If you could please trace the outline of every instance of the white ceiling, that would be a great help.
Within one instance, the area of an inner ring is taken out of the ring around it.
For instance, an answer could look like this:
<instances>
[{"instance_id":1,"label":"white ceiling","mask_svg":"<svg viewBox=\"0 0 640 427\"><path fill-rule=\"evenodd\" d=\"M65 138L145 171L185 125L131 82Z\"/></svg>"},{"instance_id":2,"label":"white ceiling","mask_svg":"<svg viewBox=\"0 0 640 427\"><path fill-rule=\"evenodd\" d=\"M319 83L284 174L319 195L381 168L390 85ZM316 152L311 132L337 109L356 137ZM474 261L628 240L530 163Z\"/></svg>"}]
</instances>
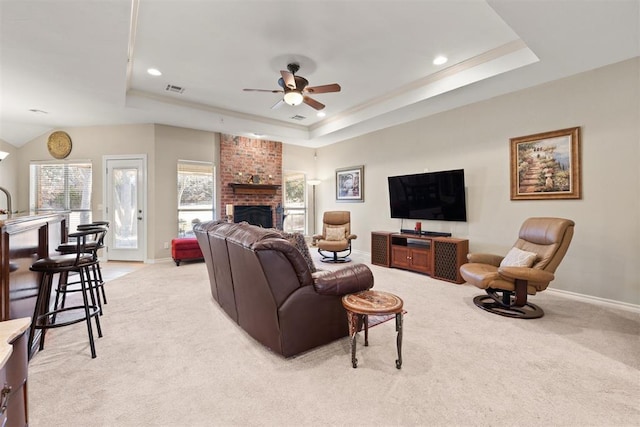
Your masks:
<instances>
[{"instance_id":1,"label":"white ceiling","mask_svg":"<svg viewBox=\"0 0 640 427\"><path fill-rule=\"evenodd\" d=\"M18 147L40 135L64 127L144 123L156 123L249 136L256 133L268 139L316 147L420 117L585 71L640 55L640 0L569 0L557 1L495 0L365 1L343 0L198 0L0 0L0 139ZM274 93L244 92L243 88L279 89L277 81L289 61L301 64L297 74L308 79L311 86L340 83L342 92L312 95L326 106L324 119L306 104L270 109L282 96ZM447 55L449 63L437 66L431 62L438 55ZM165 91L167 84L184 88L182 95ZM162 71L162 77L152 77L145 71L152 66Z\"/></svg>"}]
</instances>

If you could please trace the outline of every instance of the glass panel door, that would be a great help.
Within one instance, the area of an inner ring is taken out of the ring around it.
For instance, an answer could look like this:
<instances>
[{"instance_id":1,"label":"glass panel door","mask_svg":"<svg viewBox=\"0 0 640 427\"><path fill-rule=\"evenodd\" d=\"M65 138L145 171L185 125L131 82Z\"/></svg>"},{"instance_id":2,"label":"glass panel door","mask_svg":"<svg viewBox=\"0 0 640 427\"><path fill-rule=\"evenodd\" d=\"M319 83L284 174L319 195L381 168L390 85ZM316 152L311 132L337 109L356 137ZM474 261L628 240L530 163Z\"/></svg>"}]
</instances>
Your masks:
<instances>
[{"instance_id":1,"label":"glass panel door","mask_svg":"<svg viewBox=\"0 0 640 427\"><path fill-rule=\"evenodd\" d=\"M144 159L139 158L135 159L107 159L107 202L106 213L111 226L107 235L108 256L109 260L144 261L146 253L146 241L145 237L146 221L144 209L144 196L146 189L144 167Z\"/></svg>"}]
</instances>

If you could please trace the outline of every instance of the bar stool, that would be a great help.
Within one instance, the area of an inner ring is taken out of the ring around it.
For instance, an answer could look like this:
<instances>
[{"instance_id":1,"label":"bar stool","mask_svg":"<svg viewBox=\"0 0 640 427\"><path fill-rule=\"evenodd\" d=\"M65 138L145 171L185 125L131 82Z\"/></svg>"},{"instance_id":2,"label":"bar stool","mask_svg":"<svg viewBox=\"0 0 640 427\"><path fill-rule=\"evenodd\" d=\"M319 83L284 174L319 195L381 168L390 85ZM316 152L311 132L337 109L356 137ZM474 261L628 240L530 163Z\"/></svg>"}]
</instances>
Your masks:
<instances>
[{"instance_id":1,"label":"bar stool","mask_svg":"<svg viewBox=\"0 0 640 427\"><path fill-rule=\"evenodd\" d=\"M104 288L104 284L98 256L98 251L104 248L104 241L107 231L109 222L104 221L98 221L88 224L82 224L77 227L78 231L88 231L94 233L87 236L85 248L85 251L92 254L96 263L91 267L95 280L91 281L97 290L98 304L102 310L102 304L107 304L106 294ZM61 307L64 307L67 293L76 292L80 291L79 285L80 281L69 282L65 276L65 280L60 280L56 292L56 298L54 308L58 308L58 304L61 293L62 297ZM60 244L56 250L63 254L72 254L77 252L77 242L73 241ZM102 295L102 302L99 296Z\"/></svg>"},{"instance_id":2,"label":"bar stool","mask_svg":"<svg viewBox=\"0 0 640 427\"><path fill-rule=\"evenodd\" d=\"M87 250L87 237L94 234L96 230L85 230L69 234L69 237L77 239L76 250L74 254L56 255L40 259L33 263L30 270L41 273L41 279L30 330L28 350L30 359L36 330L42 330L39 340L39 349L44 350L45 336L47 329L66 326L85 321L87 328L92 358L96 357L92 323L90 318L94 317L99 338L102 334L99 318L101 308L96 302L96 297L94 293L95 285L92 286L91 269L97 262L93 254ZM51 290L54 276L59 273L59 283L67 278L69 272L76 272L79 276L80 292L82 296L82 305L50 309L50 302ZM58 317L59 314L73 311L80 313L67 319L63 316Z\"/></svg>"}]
</instances>

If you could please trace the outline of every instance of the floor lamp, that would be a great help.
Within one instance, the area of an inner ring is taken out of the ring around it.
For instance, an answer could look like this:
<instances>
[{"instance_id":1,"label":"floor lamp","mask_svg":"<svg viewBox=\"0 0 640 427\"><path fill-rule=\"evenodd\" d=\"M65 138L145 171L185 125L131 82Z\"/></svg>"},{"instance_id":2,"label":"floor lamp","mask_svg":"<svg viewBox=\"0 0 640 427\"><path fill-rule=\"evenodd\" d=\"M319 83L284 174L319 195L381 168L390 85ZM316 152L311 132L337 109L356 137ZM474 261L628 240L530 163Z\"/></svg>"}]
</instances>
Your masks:
<instances>
[{"instance_id":1,"label":"floor lamp","mask_svg":"<svg viewBox=\"0 0 640 427\"><path fill-rule=\"evenodd\" d=\"M310 179L312 180L307 180L307 183L312 186L312 195L313 211L312 209L313 217L313 231L312 235L316 235L316 186L320 184L321 182L320 180L316 179Z\"/></svg>"}]
</instances>

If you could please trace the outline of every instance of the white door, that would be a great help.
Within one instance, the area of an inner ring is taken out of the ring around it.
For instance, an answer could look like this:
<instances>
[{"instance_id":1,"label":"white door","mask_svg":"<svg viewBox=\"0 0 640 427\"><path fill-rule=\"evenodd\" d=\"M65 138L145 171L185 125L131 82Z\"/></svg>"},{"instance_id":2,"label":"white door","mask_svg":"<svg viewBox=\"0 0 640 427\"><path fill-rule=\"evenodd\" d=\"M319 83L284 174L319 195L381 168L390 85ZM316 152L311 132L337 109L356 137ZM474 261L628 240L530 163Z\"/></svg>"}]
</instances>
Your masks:
<instances>
[{"instance_id":1,"label":"white door","mask_svg":"<svg viewBox=\"0 0 640 427\"><path fill-rule=\"evenodd\" d=\"M146 214L145 210L146 202L146 157L105 157L106 169L106 191L105 189L106 199L105 214L111 224L107 236L107 256L109 260L134 261L144 261L146 257Z\"/></svg>"}]
</instances>

